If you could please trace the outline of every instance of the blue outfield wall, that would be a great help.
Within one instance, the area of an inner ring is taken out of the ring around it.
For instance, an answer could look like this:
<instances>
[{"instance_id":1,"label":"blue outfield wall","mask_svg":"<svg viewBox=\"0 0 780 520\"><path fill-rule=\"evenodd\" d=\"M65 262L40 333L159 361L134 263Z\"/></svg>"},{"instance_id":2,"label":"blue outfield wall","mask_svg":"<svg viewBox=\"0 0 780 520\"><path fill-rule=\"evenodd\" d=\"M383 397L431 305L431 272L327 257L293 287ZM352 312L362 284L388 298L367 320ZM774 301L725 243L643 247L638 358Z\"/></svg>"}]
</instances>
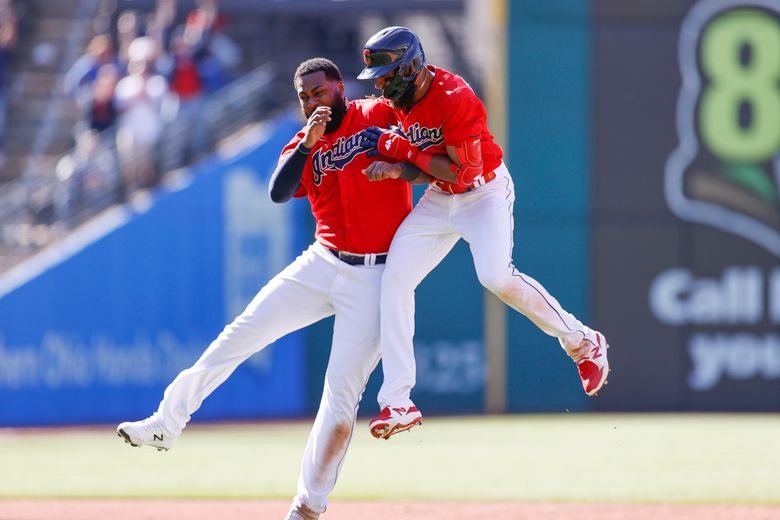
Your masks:
<instances>
[{"instance_id":1,"label":"blue outfield wall","mask_svg":"<svg viewBox=\"0 0 780 520\"><path fill-rule=\"evenodd\" d=\"M508 32L507 45L508 67L507 86L508 112L507 161L516 187L514 260L517 268L535 278L568 310L587 323L591 319L588 310L592 302L588 294L590 279L589 257L590 195L590 3L586 0L550 0L545 2L508 2ZM582 391L576 369L554 339L544 334L523 316L510 310L508 314L507 405L510 411L556 411L586 409L590 406Z\"/></svg>"},{"instance_id":2,"label":"blue outfield wall","mask_svg":"<svg viewBox=\"0 0 780 520\"><path fill-rule=\"evenodd\" d=\"M230 160L211 159L175 189L158 189L148 210L124 208L108 213L89 227L108 229L78 245L78 236L70 241L71 254L64 249L51 255L68 257L49 266L37 261L39 273L12 273L0 281L0 426L47 425L110 422L146 417L155 410L165 388L179 371L189 366L266 281L297 255L309 238L301 235L302 200L279 206L267 200L267 180L282 148L299 124L286 117L275 124L266 143ZM297 332L249 359L204 404L193 420L299 416L307 411L307 381L301 367L305 353L304 337ZM10 278L31 278L24 283Z\"/></svg>"}]
</instances>

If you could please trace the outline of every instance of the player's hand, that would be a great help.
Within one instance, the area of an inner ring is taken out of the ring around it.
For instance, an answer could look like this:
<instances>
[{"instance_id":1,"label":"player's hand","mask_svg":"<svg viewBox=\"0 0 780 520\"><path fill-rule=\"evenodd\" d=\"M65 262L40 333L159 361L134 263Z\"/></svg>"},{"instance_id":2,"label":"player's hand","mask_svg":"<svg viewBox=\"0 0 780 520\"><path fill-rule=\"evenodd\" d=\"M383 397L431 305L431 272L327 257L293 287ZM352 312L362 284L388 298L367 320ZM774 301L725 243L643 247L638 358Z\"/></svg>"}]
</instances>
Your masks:
<instances>
[{"instance_id":1,"label":"player's hand","mask_svg":"<svg viewBox=\"0 0 780 520\"><path fill-rule=\"evenodd\" d=\"M331 109L327 106L321 106L316 108L312 114L308 119L303 140L304 146L311 149L324 134L327 123L331 121Z\"/></svg>"},{"instance_id":2,"label":"player's hand","mask_svg":"<svg viewBox=\"0 0 780 520\"><path fill-rule=\"evenodd\" d=\"M374 126L370 126L361 132L361 136L363 145L370 149L366 155L370 157L379 154L400 161L413 162L419 150L411 144L411 143L398 128L384 129Z\"/></svg>"},{"instance_id":3,"label":"player's hand","mask_svg":"<svg viewBox=\"0 0 780 520\"><path fill-rule=\"evenodd\" d=\"M402 168L400 163L390 163L382 161L376 161L368 165L369 166L361 171L371 181L379 181L389 179L399 179L402 172Z\"/></svg>"}]
</instances>

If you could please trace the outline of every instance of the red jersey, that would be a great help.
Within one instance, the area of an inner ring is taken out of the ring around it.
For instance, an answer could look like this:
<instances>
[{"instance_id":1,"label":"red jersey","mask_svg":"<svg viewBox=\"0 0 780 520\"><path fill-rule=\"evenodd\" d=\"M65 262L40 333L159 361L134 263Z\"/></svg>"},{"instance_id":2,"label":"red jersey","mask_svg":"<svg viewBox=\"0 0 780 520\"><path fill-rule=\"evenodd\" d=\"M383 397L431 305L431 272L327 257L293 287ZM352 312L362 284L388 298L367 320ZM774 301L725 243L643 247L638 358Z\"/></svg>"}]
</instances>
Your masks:
<instances>
[{"instance_id":1,"label":"red jersey","mask_svg":"<svg viewBox=\"0 0 780 520\"><path fill-rule=\"evenodd\" d=\"M170 87L172 91L179 95L182 100L188 100L200 94L202 90L202 83L195 59L190 56L182 55L174 58L174 69Z\"/></svg>"},{"instance_id":2,"label":"red jersey","mask_svg":"<svg viewBox=\"0 0 780 520\"><path fill-rule=\"evenodd\" d=\"M401 123L400 125L410 142L418 148L432 154L447 154L446 145L458 145L471 138L480 137L483 163L483 173L491 172L501 164L503 153L499 145L495 141L487 126L487 114L484 105L471 88L461 77L446 70L429 65L427 68L435 74L430 87L423 98L414 105L408 113L401 110L396 111ZM454 184L443 181L437 181L438 185L446 191L447 187Z\"/></svg>"},{"instance_id":3,"label":"red jersey","mask_svg":"<svg viewBox=\"0 0 780 520\"><path fill-rule=\"evenodd\" d=\"M412 206L411 185L403 180L369 181L361 171L376 160L383 160L381 156L366 158L367 149L361 146L359 133L368 126L374 125L385 128L397 122L394 110L382 99L362 99L349 102L347 111L338 129L324 135L313 147L306 162L300 185L294 197L308 196L316 223L315 239L326 247L357 254L384 253L389 250L390 243L399 225L410 211ZM305 135L301 129L282 151L280 161L291 153L295 153L295 148Z\"/></svg>"}]
</instances>

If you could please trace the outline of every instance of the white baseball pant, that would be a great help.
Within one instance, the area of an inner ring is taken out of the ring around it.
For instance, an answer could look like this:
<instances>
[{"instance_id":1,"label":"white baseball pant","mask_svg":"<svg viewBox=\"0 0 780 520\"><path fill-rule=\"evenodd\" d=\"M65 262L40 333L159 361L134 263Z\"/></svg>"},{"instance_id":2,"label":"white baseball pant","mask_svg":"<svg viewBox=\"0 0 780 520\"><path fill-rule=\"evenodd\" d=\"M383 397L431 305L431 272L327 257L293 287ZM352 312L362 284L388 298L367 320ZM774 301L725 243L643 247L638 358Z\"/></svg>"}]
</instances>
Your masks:
<instances>
[{"instance_id":1,"label":"white baseball pant","mask_svg":"<svg viewBox=\"0 0 780 520\"><path fill-rule=\"evenodd\" d=\"M229 377L236 367L251 355L285 335L334 314L335 318L332 344L320 406L305 449L295 503L304 505L316 512L326 511L328 495L334 487L351 438L359 402L369 376L379 362L379 293L384 266L352 266L341 261L322 245L315 243L263 287L243 313L225 328L191 368L183 370L166 389L156 415L172 434L178 435L207 396Z\"/></svg>"},{"instance_id":2,"label":"white baseball pant","mask_svg":"<svg viewBox=\"0 0 780 520\"><path fill-rule=\"evenodd\" d=\"M453 195L429 187L397 231L391 245L382 282L381 299L381 345L384 380L378 396L379 406L407 407L411 405L410 392L415 383L416 373L413 345L415 305L414 291L427 274L442 261L461 237L468 241L479 282L512 308L526 316L544 332L560 339L568 345L575 345L584 338L596 341L594 332L569 313L533 278L516 270L512 258L514 222L513 212L514 184L503 162L495 171L495 179L466 193Z\"/></svg>"}]
</instances>

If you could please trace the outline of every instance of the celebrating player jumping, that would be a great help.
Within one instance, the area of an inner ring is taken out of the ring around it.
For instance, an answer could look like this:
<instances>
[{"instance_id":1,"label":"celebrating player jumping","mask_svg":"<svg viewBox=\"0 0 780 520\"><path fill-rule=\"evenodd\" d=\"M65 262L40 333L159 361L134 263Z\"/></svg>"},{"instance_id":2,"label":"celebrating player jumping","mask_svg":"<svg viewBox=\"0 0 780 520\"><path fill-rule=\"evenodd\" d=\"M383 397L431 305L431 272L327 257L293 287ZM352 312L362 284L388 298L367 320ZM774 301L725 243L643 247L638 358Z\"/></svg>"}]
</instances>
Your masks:
<instances>
[{"instance_id":1,"label":"celebrating player jumping","mask_svg":"<svg viewBox=\"0 0 780 520\"><path fill-rule=\"evenodd\" d=\"M415 288L435 266L439 264L461 237L469 243L479 281L504 302L527 317L544 332L559 339L560 344L575 362L586 394L595 395L606 382L609 371L606 340L602 334L589 328L568 312L534 279L516 270L512 261L514 188L512 179L502 160L503 153L488 130L485 106L461 77L441 68L425 64L425 56L418 36L406 27L387 27L368 39L363 52L365 67L357 79L371 79L396 110L400 129L369 127L363 134L376 153L392 159L411 163L433 178L422 198L400 227L393 240L382 280L381 301L381 345L384 379L378 398L382 413L369 424L373 437L385 438L421 423L421 414L409 398L416 379L413 348ZM394 179L398 173L394 170L371 180Z\"/></svg>"},{"instance_id":2,"label":"celebrating player jumping","mask_svg":"<svg viewBox=\"0 0 780 520\"><path fill-rule=\"evenodd\" d=\"M351 437L360 398L370 374L379 362L379 293L386 255L394 233L411 208L411 188L405 180L374 183L366 175L409 176L416 168L390 164L368 157L359 132L371 125L388 126L395 121L393 109L383 100L346 101L341 73L331 61L319 58L301 63L294 76L294 85L303 111L309 122L284 148L270 183L270 196L276 202L285 202L294 197L308 196L316 222L315 242L259 292L243 313L227 326L193 366L181 372L166 390L157 412L144 421L120 423L116 432L133 446L148 445L166 450L172 447L192 415L205 399L247 358L284 335L335 314L332 344L321 403L304 454L297 492L287 520L314 520L326 509L328 493L334 488Z\"/></svg>"}]
</instances>

